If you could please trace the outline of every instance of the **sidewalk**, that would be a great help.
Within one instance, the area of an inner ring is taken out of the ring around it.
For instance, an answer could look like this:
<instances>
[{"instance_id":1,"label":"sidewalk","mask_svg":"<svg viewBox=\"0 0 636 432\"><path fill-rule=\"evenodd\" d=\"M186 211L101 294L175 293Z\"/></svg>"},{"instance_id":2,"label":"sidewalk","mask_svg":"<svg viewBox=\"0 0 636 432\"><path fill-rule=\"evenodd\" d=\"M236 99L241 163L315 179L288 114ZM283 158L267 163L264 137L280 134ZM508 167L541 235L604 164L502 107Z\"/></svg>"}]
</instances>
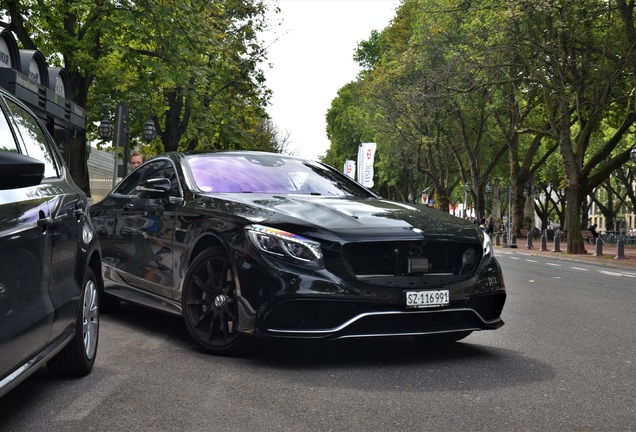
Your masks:
<instances>
[{"instance_id":1,"label":"sidewalk","mask_svg":"<svg viewBox=\"0 0 636 432\"><path fill-rule=\"evenodd\" d=\"M503 245L499 246L494 245L495 256L503 252L548 257L560 260L566 260L591 263L610 267L636 271L636 246L632 245L624 245L624 254L625 258L616 258L618 251L617 245L613 244L603 244L602 251L602 256L594 256L596 249L596 245L585 242L587 254L567 254L567 245L563 242L560 243L560 252L554 252L554 242L547 242L547 251L541 251L541 239L533 239L531 250L527 246L527 239L522 239L522 241L517 241L517 248L508 247ZM493 238L493 245L496 240Z\"/></svg>"}]
</instances>

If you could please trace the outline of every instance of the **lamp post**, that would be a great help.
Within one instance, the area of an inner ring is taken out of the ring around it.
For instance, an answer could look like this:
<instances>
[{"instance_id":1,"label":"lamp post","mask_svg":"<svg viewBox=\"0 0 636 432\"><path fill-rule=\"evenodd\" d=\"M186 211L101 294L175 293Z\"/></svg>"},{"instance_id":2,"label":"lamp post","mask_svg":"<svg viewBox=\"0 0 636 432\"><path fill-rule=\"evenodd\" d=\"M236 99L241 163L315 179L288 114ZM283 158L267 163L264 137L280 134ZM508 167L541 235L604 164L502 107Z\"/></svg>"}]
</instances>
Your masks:
<instances>
[{"instance_id":1,"label":"lamp post","mask_svg":"<svg viewBox=\"0 0 636 432\"><path fill-rule=\"evenodd\" d=\"M467 214L466 210L467 202L467 196L468 194L471 190L471 186L467 181L464 186L465 191L463 207L464 213L464 219L466 218Z\"/></svg>"},{"instance_id":2,"label":"lamp post","mask_svg":"<svg viewBox=\"0 0 636 432\"><path fill-rule=\"evenodd\" d=\"M117 182L117 178L125 176L128 172L129 146L129 107L125 102L119 102L116 108L116 119L114 128L105 115L98 128L98 133L103 140L108 140L113 132L113 128L115 133L113 145L115 149L114 165L112 186L114 188ZM156 136L156 129L152 120L148 120L142 127L142 138L147 142L152 141ZM123 166L120 168L118 159L119 147L123 147Z\"/></svg>"},{"instance_id":3,"label":"lamp post","mask_svg":"<svg viewBox=\"0 0 636 432\"><path fill-rule=\"evenodd\" d=\"M485 187L486 199L486 203L488 202L488 199L491 195L493 191L493 188L489 180L487 183ZM487 205L486 204L484 205L485 217L489 216L488 215L487 208ZM492 204L491 207L491 212L490 212L492 215Z\"/></svg>"}]
</instances>

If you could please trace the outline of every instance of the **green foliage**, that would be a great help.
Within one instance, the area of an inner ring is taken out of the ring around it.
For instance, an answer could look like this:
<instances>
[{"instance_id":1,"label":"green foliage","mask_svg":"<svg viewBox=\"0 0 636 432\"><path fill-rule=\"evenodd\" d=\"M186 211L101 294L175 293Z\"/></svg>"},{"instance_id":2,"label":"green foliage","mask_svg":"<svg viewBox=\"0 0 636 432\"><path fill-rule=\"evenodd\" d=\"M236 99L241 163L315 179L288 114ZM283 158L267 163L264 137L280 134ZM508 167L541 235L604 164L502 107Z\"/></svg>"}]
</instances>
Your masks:
<instances>
[{"instance_id":1,"label":"green foliage","mask_svg":"<svg viewBox=\"0 0 636 432\"><path fill-rule=\"evenodd\" d=\"M359 44L354 58L364 69L356 81L346 87L357 89L355 98L340 92L331 109L339 114L327 117L333 147L327 153L331 158L341 153L345 141L351 147L360 134L378 144L378 186L403 198L421 188L431 186L440 201L454 201L463 194L463 184L468 181L473 186L472 201L482 202L482 188L488 179L500 178L512 185L515 226L519 229L523 223L523 186L529 182L548 190L550 185L567 190L567 207L560 201L544 211L562 213L571 239L578 239L584 200L627 160L634 141L631 134L636 115L634 107L636 60L636 33L634 29L634 2L587 0L576 2L514 0L507 2L484 0L458 3L446 0L404 0L390 26L381 32L373 31L368 40ZM347 121L346 134L341 126L343 114L352 110L365 122ZM574 241L568 244L568 252L576 253L580 246Z\"/></svg>"},{"instance_id":2,"label":"green foliage","mask_svg":"<svg viewBox=\"0 0 636 432\"><path fill-rule=\"evenodd\" d=\"M65 67L71 77L75 102L87 109L89 138L97 137L94 125L105 115L114 118L114 110L118 102L127 102L131 111L131 138L139 136L141 127L150 117L158 127L158 138L147 150L160 152L180 149L229 148L250 147L248 138L267 116L265 109L270 93L264 85L264 77L260 66L267 54L256 35L265 28L266 4L260 0L139 0L77 0L59 1L29 0L22 2L3 2L0 9L13 18L5 26L17 33L22 46L39 48L50 63ZM278 143L272 142L269 148L275 148Z\"/></svg>"}]
</instances>

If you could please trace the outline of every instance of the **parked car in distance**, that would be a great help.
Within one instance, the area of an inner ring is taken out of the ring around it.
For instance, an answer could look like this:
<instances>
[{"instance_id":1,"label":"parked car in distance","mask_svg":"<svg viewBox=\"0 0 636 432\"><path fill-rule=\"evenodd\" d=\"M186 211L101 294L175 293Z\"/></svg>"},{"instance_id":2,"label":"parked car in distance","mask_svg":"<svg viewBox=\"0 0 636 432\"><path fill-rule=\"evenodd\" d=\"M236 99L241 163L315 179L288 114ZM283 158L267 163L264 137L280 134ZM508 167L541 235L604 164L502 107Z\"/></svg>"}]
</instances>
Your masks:
<instances>
[{"instance_id":1,"label":"parked car in distance","mask_svg":"<svg viewBox=\"0 0 636 432\"><path fill-rule=\"evenodd\" d=\"M240 151L195 154L171 153L148 161L129 174L111 193L89 210L102 244L104 276L103 310L113 309L123 300L182 316L189 334L206 351L218 354L240 354L248 337L276 338L335 339L365 337L414 336L428 341L451 342L464 338L474 331L496 329L504 324L500 316L507 296L501 271L488 236L476 226L437 209L385 200L326 164L278 154Z\"/></svg>"},{"instance_id":2,"label":"parked car in distance","mask_svg":"<svg viewBox=\"0 0 636 432\"><path fill-rule=\"evenodd\" d=\"M50 135L32 112L4 90L0 90L0 396L3 396L45 364L53 374L72 377L86 375L91 371L96 357L99 329L98 295L102 285L99 242L88 217L88 207L86 195L74 184Z\"/></svg>"}]
</instances>

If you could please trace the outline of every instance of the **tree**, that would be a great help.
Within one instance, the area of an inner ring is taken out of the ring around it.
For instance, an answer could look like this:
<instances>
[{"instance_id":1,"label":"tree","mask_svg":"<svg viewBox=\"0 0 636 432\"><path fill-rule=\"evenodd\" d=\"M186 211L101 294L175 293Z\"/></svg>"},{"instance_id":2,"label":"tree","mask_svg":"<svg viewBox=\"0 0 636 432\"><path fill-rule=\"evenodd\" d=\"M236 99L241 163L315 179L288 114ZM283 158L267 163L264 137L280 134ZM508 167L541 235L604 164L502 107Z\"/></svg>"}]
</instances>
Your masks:
<instances>
[{"instance_id":1,"label":"tree","mask_svg":"<svg viewBox=\"0 0 636 432\"><path fill-rule=\"evenodd\" d=\"M131 136L135 134L152 114L162 144L151 146L154 152L193 148L235 148L253 131L260 120L267 118L264 108L270 93L265 89L263 76L258 66L266 54L257 41L257 33L265 24L264 18L265 6L261 0L224 0L212 2L202 0L148 1L69 0L62 2L4 0L0 8L11 19L1 25L14 31L23 47L41 50L50 64L62 65L69 73L74 91L73 101L87 110L88 138L96 133L91 124L100 120L104 114L112 112L119 101L128 102L133 113ZM74 179L82 189L90 194L85 153L87 134L80 134L71 144L70 170Z\"/></svg>"},{"instance_id":2,"label":"tree","mask_svg":"<svg viewBox=\"0 0 636 432\"><path fill-rule=\"evenodd\" d=\"M512 3L509 10L516 28L523 29L518 47L532 46L536 55L525 58L523 73L527 84L541 90L542 100L550 130L558 143L566 176L566 210L567 252L572 253L586 253L581 234L583 207L587 195L607 178L612 171L627 161L629 149L624 150L623 138L636 119L633 105L635 42L633 31L633 4L624 2L589 1L569 3L556 2L548 4L520 1ZM615 127L615 133L603 139L600 145L592 146L592 142L601 135L603 126L609 123ZM622 22L615 12L615 5L623 18Z\"/></svg>"}]
</instances>

